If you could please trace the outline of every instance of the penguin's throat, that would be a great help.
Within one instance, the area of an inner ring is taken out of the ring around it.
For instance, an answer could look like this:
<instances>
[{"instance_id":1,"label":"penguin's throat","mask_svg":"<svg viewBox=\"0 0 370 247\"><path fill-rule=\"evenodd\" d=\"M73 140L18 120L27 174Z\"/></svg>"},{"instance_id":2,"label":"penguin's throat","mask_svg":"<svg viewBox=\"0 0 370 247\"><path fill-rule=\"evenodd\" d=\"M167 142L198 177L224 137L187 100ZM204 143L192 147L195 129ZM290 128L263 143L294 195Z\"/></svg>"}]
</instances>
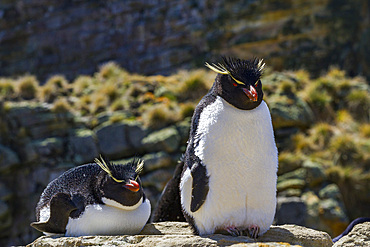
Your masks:
<instances>
[{"instance_id":1,"label":"penguin's throat","mask_svg":"<svg viewBox=\"0 0 370 247\"><path fill-rule=\"evenodd\" d=\"M114 207L121 210L134 210L138 208L142 203L142 196L137 203L131 206L123 205L119 203L114 200L103 197L102 199L103 203L107 205L108 206Z\"/></svg>"}]
</instances>

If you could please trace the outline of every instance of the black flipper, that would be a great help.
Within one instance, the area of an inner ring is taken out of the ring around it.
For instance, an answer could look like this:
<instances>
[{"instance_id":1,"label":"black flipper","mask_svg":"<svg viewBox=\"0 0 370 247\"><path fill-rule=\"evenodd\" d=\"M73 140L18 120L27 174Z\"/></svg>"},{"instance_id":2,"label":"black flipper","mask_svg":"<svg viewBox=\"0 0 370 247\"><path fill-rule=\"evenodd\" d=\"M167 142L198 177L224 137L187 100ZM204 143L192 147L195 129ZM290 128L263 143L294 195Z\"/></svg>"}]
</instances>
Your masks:
<instances>
[{"instance_id":1,"label":"black flipper","mask_svg":"<svg viewBox=\"0 0 370 247\"><path fill-rule=\"evenodd\" d=\"M73 195L72 195L71 199L76 208L76 210L71 211L70 215L68 216L70 217L76 219L74 218L79 218L82 212L84 212L86 206L84 202L85 202L85 198L80 194L75 194Z\"/></svg>"},{"instance_id":2,"label":"black flipper","mask_svg":"<svg viewBox=\"0 0 370 247\"><path fill-rule=\"evenodd\" d=\"M76 205L72 202L70 195L63 193L56 193L52 198L50 202L50 216L48 222L35 222L31 223L32 227L42 232L53 233L60 233L64 234L66 231L66 226L68 222L69 216L71 212L77 209Z\"/></svg>"},{"instance_id":3,"label":"black flipper","mask_svg":"<svg viewBox=\"0 0 370 247\"><path fill-rule=\"evenodd\" d=\"M152 222L176 221L186 222L186 220L182 212L179 187L181 179L182 170L183 170L184 163L182 160L177 166L173 176L164 189L152 217Z\"/></svg>"},{"instance_id":4,"label":"black flipper","mask_svg":"<svg viewBox=\"0 0 370 247\"><path fill-rule=\"evenodd\" d=\"M202 165L201 162L198 162L192 166L191 170L191 174L193 179L192 188L192 198L190 208L191 212L195 212L196 211L202 206L206 199L209 189L209 180L205 166Z\"/></svg>"}]
</instances>

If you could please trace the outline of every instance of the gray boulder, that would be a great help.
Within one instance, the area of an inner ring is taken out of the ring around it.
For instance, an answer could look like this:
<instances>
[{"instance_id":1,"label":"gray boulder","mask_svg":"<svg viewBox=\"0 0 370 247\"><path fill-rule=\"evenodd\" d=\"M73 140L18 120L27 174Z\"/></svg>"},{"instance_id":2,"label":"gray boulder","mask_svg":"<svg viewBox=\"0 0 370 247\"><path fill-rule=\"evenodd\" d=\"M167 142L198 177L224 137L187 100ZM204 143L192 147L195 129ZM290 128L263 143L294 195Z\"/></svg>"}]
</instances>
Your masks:
<instances>
[{"instance_id":1,"label":"gray boulder","mask_svg":"<svg viewBox=\"0 0 370 247\"><path fill-rule=\"evenodd\" d=\"M178 150L180 144L181 138L179 134L179 133L175 127L171 126L152 133L145 137L142 141L142 143L145 148L148 152L155 152L164 151L170 153L172 153Z\"/></svg>"},{"instance_id":2,"label":"gray boulder","mask_svg":"<svg viewBox=\"0 0 370 247\"><path fill-rule=\"evenodd\" d=\"M9 148L4 146L0 144L0 172L3 171L5 171L11 168L11 167L20 163L20 160L16 153Z\"/></svg>"},{"instance_id":3,"label":"gray boulder","mask_svg":"<svg viewBox=\"0 0 370 247\"><path fill-rule=\"evenodd\" d=\"M141 144L142 140L146 134L146 130L143 129L141 125L133 123L124 123L107 124L100 127L96 130L96 133L98 141L98 146L101 153L111 159L117 159L134 155L141 151L142 151Z\"/></svg>"},{"instance_id":4,"label":"gray boulder","mask_svg":"<svg viewBox=\"0 0 370 247\"><path fill-rule=\"evenodd\" d=\"M70 137L69 138L69 142L70 150L74 158L73 158L75 163L80 164L93 161L93 160L99 156L99 153L96 142L96 137L93 131L86 129L81 129L83 130L79 130L75 131L74 135Z\"/></svg>"},{"instance_id":5,"label":"gray boulder","mask_svg":"<svg viewBox=\"0 0 370 247\"><path fill-rule=\"evenodd\" d=\"M277 211L275 216L276 222L276 224L280 225L285 224L290 224L305 225L306 217L306 213L307 209L305 204L300 197L278 197L277 200Z\"/></svg>"}]
</instances>

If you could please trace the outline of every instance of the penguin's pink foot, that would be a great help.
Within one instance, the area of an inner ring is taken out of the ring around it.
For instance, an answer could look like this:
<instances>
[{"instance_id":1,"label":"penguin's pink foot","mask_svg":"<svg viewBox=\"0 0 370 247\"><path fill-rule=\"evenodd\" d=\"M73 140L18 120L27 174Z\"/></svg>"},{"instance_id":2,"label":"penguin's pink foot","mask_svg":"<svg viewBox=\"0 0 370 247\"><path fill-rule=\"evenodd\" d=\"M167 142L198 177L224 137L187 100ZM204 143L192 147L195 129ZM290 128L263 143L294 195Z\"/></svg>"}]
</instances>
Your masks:
<instances>
[{"instance_id":1,"label":"penguin's pink foot","mask_svg":"<svg viewBox=\"0 0 370 247\"><path fill-rule=\"evenodd\" d=\"M255 239L257 238L260 231L260 227L256 225L252 225L248 227L248 232L250 237Z\"/></svg>"},{"instance_id":2,"label":"penguin's pink foot","mask_svg":"<svg viewBox=\"0 0 370 247\"><path fill-rule=\"evenodd\" d=\"M242 231L237 228L238 227L233 226L229 226L224 229L230 234L230 235L235 237L240 236L242 235Z\"/></svg>"}]
</instances>

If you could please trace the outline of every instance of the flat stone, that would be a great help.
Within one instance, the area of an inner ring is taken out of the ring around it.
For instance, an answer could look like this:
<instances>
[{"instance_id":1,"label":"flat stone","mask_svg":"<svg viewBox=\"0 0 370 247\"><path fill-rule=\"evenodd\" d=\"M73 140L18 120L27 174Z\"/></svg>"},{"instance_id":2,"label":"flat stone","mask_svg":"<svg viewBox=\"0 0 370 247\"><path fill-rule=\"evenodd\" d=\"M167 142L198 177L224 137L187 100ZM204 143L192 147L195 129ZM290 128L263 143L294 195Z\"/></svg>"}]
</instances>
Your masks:
<instances>
[{"instance_id":1,"label":"flat stone","mask_svg":"<svg viewBox=\"0 0 370 247\"><path fill-rule=\"evenodd\" d=\"M339 187L335 184L330 184L326 186L319 191L319 197L323 199L328 199L330 198L338 200L342 200L342 196Z\"/></svg>"},{"instance_id":2,"label":"flat stone","mask_svg":"<svg viewBox=\"0 0 370 247\"><path fill-rule=\"evenodd\" d=\"M313 121L314 117L312 112L308 104L301 99L297 97L288 98L284 96L276 94L268 98L268 105L271 112L272 119L273 125L275 129L290 127L306 127L310 125Z\"/></svg>"},{"instance_id":3,"label":"flat stone","mask_svg":"<svg viewBox=\"0 0 370 247\"><path fill-rule=\"evenodd\" d=\"M0 236L2 235L1 232L5 230L10 227L12 223L12 219L10 209L8 205L8 204L1 200L0 200Z\"/></svg>"},{"instance_id":4,"label":"flat stone","mask_svg":"<svg viewBox=\"0 0 370 247\"><path fill-rule=\"evenodd\" d=\"M32 143L33 148L39 157L54 157L59 155L63 153L64 151L63 143L63 139L59 138L47 138L45 139L34 141Z\"/></svg>"},{"instance_id":5,"label":"flat stone","mask_svg":"<svg viewBox=\"0 0 370 247\"><path fill-rule=\"evenodd\" d=\"M174 152L178 149L181 139L181 138L178 132L175 127L169 127L156 131L152 133L145 137L142 141L142 143L147 151L151 152L164 151L170 153Z\"/></svg>"},{"instance_id":6,"label":"flat stone","mask_svg":"<svg viewBox=\"0 0 370 247\"><path fill-rule=\"evenodd\" d=\"M305 225L306 217L306 213L307 209L305 204L300 197L278 197L277 200L277 208L275 217L276 221L276 224L280 225L283 224L290 224Z\"/></svg>"},{"instance_id":7,"label":"flat stone","mask_svg":"<svg viewBox=\"0 0 370 247\"><path fill-rule=\"evenodd\" d=\"M193 235L189 225L183 222L163 222L147 224L139 235L105 236L62 237L42 236L27 246L42 246L46 247L57 246L191 246L195 247L208 246L246 246L251 247L264 246L268 247L273 246L296 246L319 247L328 247L333 245L330 236L326 233L303 227L294 225L272 226L264 235L255 240L246 236L235 237L228 235L214 234L210 235L198 236Z\"/></svg>"},{"instance_id":8,"label":"flat stone","mask_svg":"<svg viewBox=\"0 0 370 247\"><path fill-rule=\"evenodd\" d=\"M70 137L69 139L69 143L72 154L74 156L74 160L77 164L81 164L92 161L99 156L99 153L96 142L96 137L94 132L90 130L84 129L85 130L80 130L75 132L75 135Z\"/></svg>"},{"instance_id":9,"label":"flat stone","mask_svg":"<svg viewBox=\"0 0 370 247\"><path fill-rule=\"evenodd\" d=\"M323 182L323 181L327 179L323 166L321 164L314 162L310 160L306 160L308 161L303 162L303 169L307 170L306 171L306 182L312 187L316 186Z\"/></svg>"},{"instance_id":10,"label":"flat stone","mask_svg":"<svg viewBox=\"0 0 370 247\"><path fill-rule=\"evenodd\" d=\"M142 140L147 133L147 132L142 126L137 123L125 122L121 122L123 123L106 124L96 130L97 137L99 150L105 155L111 159L119 159L125 157L131 156L138 153L142 152L144 148L142 145Z\"/></svg>"},{"instance_id":11,"label":"flat stone","mask_svg":"<svg viewBox=\"0 0 370 247\"><path fill-rule=\"evenodd\" d=\"M136 152L140 151L141 153L143 150L142 141L145 136L146 136L148 131L140 124L136 122L128 122L126 125L126 129L128 137L129 142L134 149L135 147Z\"/></svg>"},{"instance_id":12,"label":"flat stone","mask_svg":"<svg viewBox=\"0 0 370 247\"><path fill-rule=\"evenodd\" d=\"M17 154L12 150L11 149L0 144L0 171L5 171L9 169L13 166L19 164L20 160Z\"/></svg>"},{"instance_id":13,"label":"flat stone","mask_svg":"<svg viewBox=\"0 0 370 247\"><path fill-rule=\"evenodd\" d=\"M158 193L159 193L163 190L167 183L172 177L173 173L173 170L164 169L160 169L158 170L157 170L147 174L148 175L141 176L142 184L143 187L153 187L157 189Z\"/></svg>"},{"instance_id":14,"label":"flat stone","mask_svg":"<svg viewBox=\"0 0 370 247\"><path fill-rule=\"evenodd\" d=\"M283 180L277 183L277 190L280 192L284 191L288 189L302 189L305 185L305 181L301 179L286 179L288 180Z\"/></svg>"},{"instance_id":15,"label":"flat stone","mask_svg":"<svg viewBox=\"0 0 370 247\"><path fill-rule=\"evenodd\" d=\"M128 142L126 132L126 124L119 123L117 124L107 125L100 128L96 130L96 133L98 141L98 145L99 149L103 155L105 155L111 159L117 159L130 154L131 147Z\"/></svg>"},{"instance_id":16,"label":"flat stone","mask_svg":"<svg viewBox=\"0 0 370 247\"><path fill-rule=\"evenodd\" d=\"M164 168L171 166L174 163L172 158L168 153L164 152L159 152L157 153L152 153L144 155L142 158L145 162L144 169L145 172L152 171L157 169Z\"/></svg>"}]
</instances>

